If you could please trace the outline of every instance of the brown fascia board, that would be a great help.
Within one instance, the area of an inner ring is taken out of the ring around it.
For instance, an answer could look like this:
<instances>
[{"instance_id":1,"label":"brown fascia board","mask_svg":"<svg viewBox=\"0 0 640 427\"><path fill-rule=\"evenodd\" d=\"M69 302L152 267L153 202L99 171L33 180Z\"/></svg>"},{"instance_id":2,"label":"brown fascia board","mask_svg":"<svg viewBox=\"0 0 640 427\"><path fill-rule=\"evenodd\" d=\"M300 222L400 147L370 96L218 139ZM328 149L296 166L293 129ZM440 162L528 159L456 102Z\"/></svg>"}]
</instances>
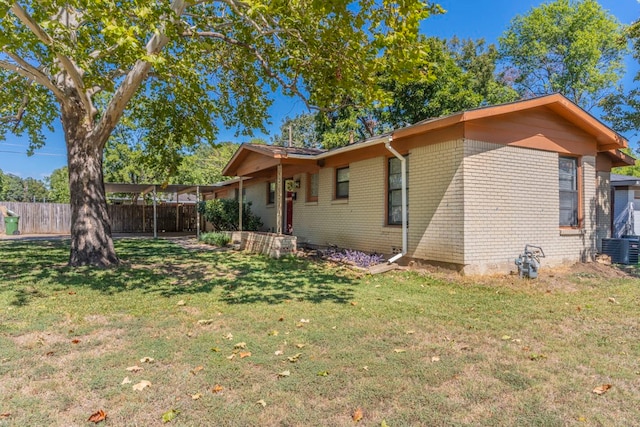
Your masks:
<instances>
[{"instance_id":1,"label":"brown fascia board","mask_svg":"<svg viewBox=\"0 0 640 427\"><path fill-rule=\"evenodd\" d=\"M617 149L612 150L605 151L612 159L612 167L635 166L636 159L629 155Z\"/></svg>"}]
</instances>

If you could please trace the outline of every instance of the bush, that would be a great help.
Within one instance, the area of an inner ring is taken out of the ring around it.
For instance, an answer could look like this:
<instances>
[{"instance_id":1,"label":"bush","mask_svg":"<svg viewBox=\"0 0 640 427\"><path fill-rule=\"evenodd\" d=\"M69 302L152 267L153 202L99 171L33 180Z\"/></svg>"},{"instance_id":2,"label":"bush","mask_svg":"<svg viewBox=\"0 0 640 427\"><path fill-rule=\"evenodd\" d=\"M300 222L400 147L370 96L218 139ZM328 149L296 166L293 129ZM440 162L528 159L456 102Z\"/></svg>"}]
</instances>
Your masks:
<instances>
[{"instance_id":1,"label":"bush","mask_svg":"<svg viewBox=\"0 0 640 427\"><path fill-rule=\"evenodd\" d=\"M215 231L229 231L238 230L239 202L232 199L215 199L200 202L198 206L199 211L207 221L211 223ZM243 230L248 231L257 231L261 228L263 224L260 218L251 212L251 202L246 202L243 208Z\"/></svg>"},{"instance_id":2,"label":"bush","mask_svg":"<svg viewBox=\"0 0 640 427\"><path fill-rule=\"evenodd\" d=\"M228 245L231 240L230 236L224 233L216 232L211 232L207 233L201 233L199 240L207 244L213 245L221 247Z\"/></svg>"}]
</instances>

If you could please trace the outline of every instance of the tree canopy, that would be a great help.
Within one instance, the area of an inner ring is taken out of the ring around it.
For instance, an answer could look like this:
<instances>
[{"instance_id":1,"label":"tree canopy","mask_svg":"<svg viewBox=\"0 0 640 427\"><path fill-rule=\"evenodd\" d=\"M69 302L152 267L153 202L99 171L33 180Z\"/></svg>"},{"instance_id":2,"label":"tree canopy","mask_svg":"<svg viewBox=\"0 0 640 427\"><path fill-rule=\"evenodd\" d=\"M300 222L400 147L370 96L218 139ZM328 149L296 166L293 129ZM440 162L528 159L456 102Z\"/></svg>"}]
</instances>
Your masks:
<instances>
[{"instance_id":1,"label":"tree canopy","mask_svg":"<svg viewBox=\"0 0 640 427\"><path fill-rule=\"evenodd\" d=\"M418 38L419 24L440 8L425 0L383 1L360 0L328 1L216 0L126 3L102 0L0 0L0 138L8 131L29 135L33 149L44 145L43 129L51 128L55 118L61 118L67 147L72 218L70 265L116 265L119 261L112 242L103 184L102 153L113 131L121 119L144 132L149 143L168 148L193 147L203 140L213 141L217 123L243 131L262 128L271 103L269 94L279 87L283 94L301 98L310 106L330 108L350 98L354 90L366 102L390 100L385 90L375 83L383 68L401 82L409 77L422 51Z\"/></svg>"},{"instance_id":2,"label":"tree canopy","mask_svg":"<svg viewBox=\"0 0 640 427\"><path fill-rule=\"evenodd\" d=\"M556 0L531 9L527 14L516 16L500 40L500 52L506 67L505 73L514 83L517 90L524 96L528 97L559 92L587 110L597 106L603 98L615 90L624 69L623 58L627 47L622 36L623 27L614 16L604 10L596 0Z\"/></svg>"}]
</instances>

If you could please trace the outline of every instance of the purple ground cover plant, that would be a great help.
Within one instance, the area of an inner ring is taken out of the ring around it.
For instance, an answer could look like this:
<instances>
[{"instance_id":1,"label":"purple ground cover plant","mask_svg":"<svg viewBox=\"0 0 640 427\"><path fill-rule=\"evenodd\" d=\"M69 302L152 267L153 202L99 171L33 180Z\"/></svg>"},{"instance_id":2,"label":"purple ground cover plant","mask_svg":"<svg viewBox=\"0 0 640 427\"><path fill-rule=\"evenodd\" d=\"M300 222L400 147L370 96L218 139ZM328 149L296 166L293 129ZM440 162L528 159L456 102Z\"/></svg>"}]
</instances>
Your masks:
<instances>
[{"instance_id":1,"label":"purple ground cover plant","mask_svg":"<svg viewBox=\"0 0 640 427\"><path fill-rule=\"evenodd\" d=\"M325 253L325 258L326 258L332 261L346 263L355 265L359 267L366 268L380 263L385 260L384 256L377 254L370 254L359 251L346 249L342 250L335 248L330 248Z\"/></svg>"}]
</instances>

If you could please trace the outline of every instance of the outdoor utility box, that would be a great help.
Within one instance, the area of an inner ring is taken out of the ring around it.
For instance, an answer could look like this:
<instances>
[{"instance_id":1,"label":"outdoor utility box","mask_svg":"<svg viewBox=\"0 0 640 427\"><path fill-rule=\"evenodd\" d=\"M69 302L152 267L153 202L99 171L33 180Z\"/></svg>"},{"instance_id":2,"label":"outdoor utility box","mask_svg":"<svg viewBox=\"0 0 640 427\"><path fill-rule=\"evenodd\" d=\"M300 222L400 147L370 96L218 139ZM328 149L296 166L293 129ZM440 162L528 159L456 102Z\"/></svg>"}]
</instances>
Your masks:
<instances>
[{"instance_id":1,"label":"outdoor utility box","mask_svg":"<svg viewBox=\"0 0 640 427\"><path fill-rule=\"evenodd\" d=\"M602 240L602 253L611 256L611 263L623 264L627 265L632 264L638 264L639 258L640 237L632 236L625 238L610 238Z\"/></svg>"}]
</instances>

